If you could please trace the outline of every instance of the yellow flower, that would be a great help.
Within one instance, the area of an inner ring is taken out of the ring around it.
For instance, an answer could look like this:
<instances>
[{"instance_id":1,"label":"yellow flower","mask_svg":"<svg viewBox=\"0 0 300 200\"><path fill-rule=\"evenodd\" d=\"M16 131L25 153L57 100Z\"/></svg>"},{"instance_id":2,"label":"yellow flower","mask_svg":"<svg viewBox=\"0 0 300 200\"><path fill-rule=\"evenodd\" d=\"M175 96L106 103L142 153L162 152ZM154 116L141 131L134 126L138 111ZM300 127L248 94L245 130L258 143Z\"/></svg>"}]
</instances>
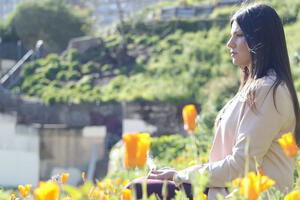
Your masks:
<instances>
[{"instance_id":1,"label":"yellow flower","mask_svg":"<svg viewBox=\"0 0 300 200\"><path fill-rule=\"evenodd\" d=\"M200 199L205 200L207 200L207 195L206 194L202 192L201 195ZM196 200L195 196L194 198L193 196L193 200Z\"/></svg>"},{"instance_id":2,"label":"yellow flower","mask_svg":"<svg viewBox=\"0 0 300 200\"><path fill-rule=\"evenodd\" d=\"M185 151L189 152L187 151L189 151L189 147L187 146L185 146Z\"/></svg>"},{"instance_id":3,"label":"yellow flower","mask_svg":"<svg viewBox=\"0 0 300 200\"><path fill-rule=\"evenodd\" d=\"M139 136L138 150L137 157L137 166L139 167L143 167L145 165L147 157L147 153L150 147L150 134L148 133L140 133Z\"/></svg>"},{"instance_id":4,"label":"yellow flower","mask_svg":"<svg viewBox=\"0 0 300 200\"><path fill-rule=\"evenodd\" d=\"M232 182L232 185L235 186L240 186L240 190L241 194L245 196L249 200L254 200L258 199L260 193L275 184L275 181L266 176L260 175L262 174L257 174L253 172L249 172L247 176L248 177L234 179Z\"/></svg>"},{"instance_id":5,"label":"yellow flower","mask_svg":"<svg viewBox=\"0 0 300 200\"><path fill-rule=\"evenodd\" d=\"M103 191L99 191L94 188L96 187L92 187L90 191L88 197L89 195L89 199L100 199L104 196L104 192Z\"/></svg>"},{"instance_id":6,"label":"yellow flower","mask_svg":"<svg viewBox=\"0 0 300 200\"><path fill-rule=\"evenodd\" d=\"M107 194L103 194L103 195L101 199L102 200L108 200L109 199L109 195Z\"/></svg>"},{"instance_id":7,"label":"yellow flower","mask_svg":"<svg viewBox=\"0 0 300 200\"><path fill-rule=\"evenodd\" d=\"M61 183L64 184L65 184L69 176L69 173L62 173L61 176Z\"/></svg>"},{"instance_id":8,"label":"yellow flower","mask_svg":"<svg viewBox=\"0 0 300 200\"><path fill-rule=\"evenodd\" d=\"M191 166L198 164L193 160L191 161L190 161L188 165Z\"/></svg>"},{"instance_id":9,"label":"yellow flower","mask_svg":"<svg viewBox=\"0 0 300 200\"><path fill-rule=\"evenodd\" d=\"M31 184L26 184L25 187L26 190L30 191L30 190L32 186Z\"/></svg>"},{"instance_id":10,"label":"yellow flower","mask_svg":"<svg viewBox=\"0 0 300 200\"><path fill-rule=\"evenodd\" d=\"M124 134L123 136L123 140L125 143L125 152L124 161L125 165L127 168L132 167L141 167L145 165L147 156L147 151L149 150L150 146L150 134L148 133L135 133L131 134Z\"/></svg>"},{"instance_id":11,"label":"yellow flower","mask_svg":"<svg viewBox=\"0 0 300 200\"><path fill-rule=\"evenodd\" d=\"M207 200L207 195L202 192L202 198L203 200Z\"/></svg>"},{"instance_id":12,"label":"yellow flower","mask_svg":"<svg viewBox=\"0 0 300 200\"><path fill-rule=\"evenodd\" d=\"M177 157L176 160L178 162L182 162L186 161L186 158L184 157Z\"/></svg>"},{"instance_id":13,"label":"yellow flower","mask_svg":"<svg viewBox=\"0 0 300 200\"><path fill-rule=\"evenodd\" d=\"M202 163L206 163L207 161L207 157L201 157L200 160Z\"/></svg>"},{"instance_id":14,"label":"yellow flower","mask_svg":"<svg viewBox=\"0 0 300 200\"><path fill-rule=\"evenodd\" d=\"M26 186L18 185L18 188L22 196L25 197L28 195L32 186L29 184L24 185Z\"/></svg>"},{"instance_id":15,"label":"yellow flower","mask_svg":"<svg viewBox=\"0 0 300 200\"><path fill-rule=\"evenodd\" d=\"M277 140L283 149L287 156L292 157L296 155L298 151L298 148L294 140L293 136L291 132L285 134L283 134L281 138Z\"/></svg>"},{"instance_id":16,"label":"yellow flower","mask_svg":"<svg viewBox=\"0 0 300 200\"><path fill-rule=\"evenodd\" d=\"M116 178L115 182L118 187L121 183L121 180L123 180L119 177L117 178Z\"/></svg>"},{"instance_id":17,"label":"yellow flower","mask_svg":"<svg viewBox=\"0 0 300 200\"><path fill-rule=\"evenodd\" d=\"M271 179L267 176L264 176L262 170L260 170L258 176L257 174L258 188L259 192L261 192L267 189L275 184L275 181Z\"/></svg>"},{"instance_id":18,"label":"yellow flower","mask_svg":"<svg viewBox=\"0 0 300 200\"><path fill-rule=\"evenodd\" d=\"M83 182L86 182L86 176L85 172L82 172L82 176Z\"/></svg>"},{"instance_id":19,"label":"yellow flower","mask_svg":"<svg viewBox=\"0 0 300 200\"><path fill-rule=\"evenodd\" d=\"M257 172L259 175L263 176L264 174L262 169L260 167Z\"/></svg>"},{"instance_id":20,"label":"yellow flower","mask_svg":"<svg viewBox=\"0 0 300 200\"><path fill-rule=\"evenodd\" d=\"M184 124L184 129L188 131L190 134L194 131L197 125L196 121L197 113L196 107L192 104L190 104L183 107L182 113Z\"/></svg>"},{"instance_id":21,"label":"yellow flower","mask_svg":"<svg viewBox=\"0 0 300 200\"><path fill-rule=\"evenodd\" d=\"M122 184L124 188L129 182L130 182L127 178L126 180L124 180Z\"/></svg>"},{"instance_id":22,"label":"yellow flower","mask_svg":"<svg viewBox=\"0 0 300 200\"><path fill-rule=\"evenodd\" d=\"M122 190L122 200L131 200L131 190L127 189L123 189L125 190Z\"/></svg>"},{"instance_id":23,"label":"yellow flower","mask_svg":"<svg viewBox=\"0 0 300 200\"><path fill-rule=\"evenodd\" d=\"M232 181L232 185L235 187L239 186L242 180L242 178L237 178L233 180Z\"/></svg>"},{"instance_id":24,"label":"yellow flower","mask_svg":"<svg viewBox=\"0 0 300 200\"><path fill-rule=\"evenodd\" d=\"M247 178L244 178L241 183L241 194L248 198L250 200L255 200L257 199L259 195L259 191L257 190L256 183L256 175L253 173L249 173Z\"/></svg>"},{"instance_id":25,"label":"yellow flower","mask_svg":"<svg viewBox=\"0 0 300 200\"><path fill-rule=\"evenodd\" d=\"M104 190L104 184L102 182L98 182L97 185L99 189L100 190Z\"/></svg>"},{"instance_id":26,"label":"yellow flower","mask_svg":"<svg viewBox=\"0 0 300 200\"><path fill-rule=\"evenodd\" d=\"M104 181L106 184L111 184L112 182L113 181L109 178L105 178Z\"/></svg>"},{"instance_id":27,"label":"yellow flower","mask_svg":"<svg viewBox=\"0 0 300 200\"><path fill-rule=\"evenodd\" d=\"M284 200L300 200L300 191L296 190L294 191L293 191L289 193L285 196Z\"/></svg>"},{"instance_id":28,"label":"yellow flower","mask_svg":"<svg viewBox=\"0 0 300 200\"><path fill-rule=\"evenodd\" d=\"M38 188L37 187L34 191L34 195L36 200L57 200L59 196L60 191L59 187L55 182L51 181L46 181L48 182L40 182Z\"/></svg>"},{"instance_id":29,"label":"yellow flower","mask_svg":"<svg viewBox=\"0 0 300 200\"><path fill-rule=\"evenodd\" d=\"M110 182L108 183L106 183L106 188L109 193L113 187L112 183Z\"/></svg>"},{"instance_id":30,"label":"yellow flower","mask_svg":"<svg viewBox=\"0 0 300 200\"><path fill-rule=\"evenodd\" d=\"M10 194L10 200L15 200L15 194L11 193L13 194Z\"/></svg>"}]
</instances>

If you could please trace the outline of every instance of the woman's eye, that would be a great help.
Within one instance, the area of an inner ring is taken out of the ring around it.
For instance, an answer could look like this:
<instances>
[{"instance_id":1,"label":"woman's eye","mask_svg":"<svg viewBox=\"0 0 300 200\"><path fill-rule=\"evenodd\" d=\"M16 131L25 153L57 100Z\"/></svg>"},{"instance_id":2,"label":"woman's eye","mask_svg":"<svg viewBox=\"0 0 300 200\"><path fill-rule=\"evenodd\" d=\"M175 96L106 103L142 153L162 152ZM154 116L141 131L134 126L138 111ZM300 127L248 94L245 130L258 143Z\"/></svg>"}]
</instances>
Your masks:
<instances>
[{"instance_id":1,"label":"woman's eye","mask_svg":"<svg viewBox=\"0 0 300 200\"><path fill-rule=\"evenodd\" d=\"M245 35L242 34L238 34L235 36L239 37L243 37Z\"/></svg>"}]
</instances>

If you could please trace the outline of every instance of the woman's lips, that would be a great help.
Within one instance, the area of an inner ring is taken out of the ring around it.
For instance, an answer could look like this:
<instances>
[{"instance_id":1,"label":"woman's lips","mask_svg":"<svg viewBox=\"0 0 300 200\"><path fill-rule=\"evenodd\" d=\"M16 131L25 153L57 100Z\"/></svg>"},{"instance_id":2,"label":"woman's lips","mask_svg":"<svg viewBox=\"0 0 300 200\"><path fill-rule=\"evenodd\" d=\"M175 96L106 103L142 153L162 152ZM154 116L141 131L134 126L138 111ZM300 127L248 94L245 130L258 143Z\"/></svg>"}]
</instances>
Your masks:
<instances>
[{"instance_id":1,"label":"woman's lips","mask_svg":"<svg viewBox=\"0 0 300 200\"><path fill-rule=\"evenodd\" d=\"M233 57L238 53L235 52L231 52L231 57Z\"/></svg>"}]
</instances>

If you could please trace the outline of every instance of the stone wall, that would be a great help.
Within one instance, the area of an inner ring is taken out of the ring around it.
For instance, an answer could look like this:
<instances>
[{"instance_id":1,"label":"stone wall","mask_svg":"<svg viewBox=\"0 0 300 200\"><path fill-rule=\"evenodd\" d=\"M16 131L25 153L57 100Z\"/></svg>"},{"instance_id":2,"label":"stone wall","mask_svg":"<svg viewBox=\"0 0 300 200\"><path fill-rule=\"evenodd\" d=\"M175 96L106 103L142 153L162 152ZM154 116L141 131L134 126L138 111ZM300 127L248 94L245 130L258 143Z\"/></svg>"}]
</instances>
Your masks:
<instances>
[{"instance_id":1,"label":"stone wall","mask_svg":"<svg viewBox=\"0 0 300 200\"><path fill-rule=\"evenodd\" d=\"M170 134L177 133L186 134L183 128L182 113L183 104L176 104L157 102L133 102L113 103L99 104L101 105L91 104L70 105L62 104L58 104L51 106L45 106L42 102L26 100L22 99L15 95L10 95L5 94L1 95L1 89L0 92L0 112L7 112L14 111L18 113L18 123L23 124L38 124L42 127L46 127L50 124L58 124L62 125L66 128L81 128L85 126L106 126L108 134L113 134L116 140L114 142L121 138L123 132L122 121L129 119L138 119L154 127L153 135Z\"/></svg>"},{"instance_id":2,"label":"stone wall","mask_svg":"<svg viewBox=\"0 0 300 200\"><path fill-rule=\"evenodd\" d=\"M47 106L41 101L34 99L23 98L4 89L0 87L0 112L4 113L15 112L17 115L17 123L22 124L38 124L42 127L53 124L57 125L58 124L62 125L67 128L82 128L86 126L101 125L106 126L108 132L121 136L122 132L122 105L119 103L112 103L100 104L100 105L88 103L78 104L56 104L52 106Z\"/></svg>"},{"instance_id":3,"label":"stone wall","mask_svg":"<svg viewBox=\"0 0 300 200\"><path fill-rule=\"evenodd\" d=\"M49 128L43 128L39 129L40 143L40 162L41 166L40 175L40 179L46 180L55 175L58 172L78 171L73 176L73 180L72 185L78 185L81 181L81 172L85 171L92 179L102 177L106 174L107 166L106 157L108 157L107 144L105 144L106 130L104 127L98 126L86 127L83 129L75 129L55 127ZM94 165L94 170L89 170L89 165ZM93 155L92 151L95 146L97 148ZM98 164L92 163L93 160L98 161Z\"/></svg>"},{"instance_id":4,"label":"stone wall","mask_svg":"<svg viewBox=\"0 0 300 200\"><path fill-rule=\"evenodd\" d=\"M15 114L6 114L0 113L0 158L1 162L0 169L0 185L4 187L15 187L19 184L26 184L30 183L35 187L38 185L40 164L39 161L39 138L37 133L37 129L29 126L19 125L16 124L16 118Z\"/></svg>"},{"instance_id":5,"label":"stone wall","mask_svg":"<svg viewBox=\"0 0 300 200\"><path fill-rule=\"evenodd\" d=\"M88 175L92 178L99 178L104 177L107 171L109 156L109 151L114 144L121 140L122 135L125 130L122 123L131 123L131 132L141 132L145 131L150 132L152 136L168 135L176 133L187 135L186 131L183 129L182 110L184 105L158 102L136 102L110 103L97 105L95 104L66 105L59 104L51 106L47 106L39 101L20 98L18 95L12 94L6 90L0 87L0 115L14 116L14 126L8 125L9 123L2 119L2 127L12 132L18 129L14 127L23 127L22 129L23 137L31 137L32 133L36 132L37 141L35 148L40 150L35 152L34 155L39 157L30 157L39 160L34 169L39 172L39 177L43 180L49 179L53 175L62 172L73 172L77 174L75 179L71 180L70 184L76 185L80 179L80 171L93 172ZM4 134L2 128L0 134L3 137L2 141L6 141L8 136ZM19 144L12 145L16 147L28 144L22 140ZM6 142L3 142L2 149L6 152L5 147ZM24 162L15 165L23 166Z\"/></svg>"},{"instance_id":6,"label":"stone wall","mask_svg":"<svg viewBox=\"0 0 300 200\"><path fill-rule=\"evenodd\" d=\"M80 172L85 171L89 180L104 177L107 171L108 161L108 139L106 133L106 128L103 126L87 126L83 128L64 128L59 125L53 125L41 128L34 125L27 125L17 124L16 114L6 114L0 113L0 159L2 163L0 166L0 185L7 187L16 187L20 184L26 184L30 183L36 187L39 180L48 180L54 175L66 172L70 172L70 179L67 184L77 185L82 181Z\"/></svg>"},{"instance_id":7,"label":"stone wall","mask_svg":"<svg viewBox=\"0 0 300 200\"><path fill-rule=\"evenodd\" d=\"M123 119L139 119L150 125L156 128L150 128L154 131L150 133L153 135L151 136L168 135L178 133L183 135L187 134L183 127L182 112L183 104L176 104L157 102L128 102L123 104ZM197 105L198 109L201 106Z\"/></svg>"},{"instance_id":8,"label":"stone wall","mask_svg":"<svg viewBox=\"0 0 300 200\"><path fill-rule=\"evenodd\" d=\"M123 132L122 121L129 119L138 119L154 127L152 134L155 135L180 133L181 134L186 134L183 128L182 113L183 104L177 104L157 102L133 102L113 103L99 104L101 105L91 104L73 104L69 105L65 104L58 104L51 106L46 106L41 102L22 99L16 95L10 95L0 90L0 112L9 112L13 111L17 113L18 124L37 124L42 127L46 127L52 124L59 124L66 128L82 128L86 126L106 126L107 132L112 138L114 143L120 139ZM197 107L200 108L199 104Z\"/></svg>"},{"instance_id":9,"label":"stone wall","mask_svg":"<svg viewBox=\"0 0 300 200\"><path fill-rule=\"evenodd\" d=\"M20 146L26 146L26 140L14 140L18 137L16 134L16 127L28 127L36 132L37 143L34 147L37 151L34 152L35 157L30 156L37 161L31 169L36 172L35 181L26 181L36 185L39 177L43 180L48 179L57 172L78 171L77 175L80 179L80 171L93 172L93 174L89 173L90 178L98 178L102 177L106 174L109 150L115 143L121 139L122 133L122 106L118 103L103 104L99 105L93 104L67 105L59 104L51 106L44 105L41 101L25 99L0 87L0 115L13 116L14 121L10 123L3 119L0 119L1 128L0 133L2 143L0 143L0 157L9 163L6 168L0 167L0 171L6 172L9 165L13 164L17 170L19 166L29 166L33 164L27 164L20 159L21 164L13 158L7 160L9 152L6 148L8 139L12 141L19 141L19 144L15 144L11 147L13 151ZM26 158L21 155L22 153L27 151L23 148L14 157L21 158ZM30 139L33 131L24 132L22 137L26 137ZM2 185L9 184L13 184L6 176ZM12 136L5 134L9 131L15 134ZM73 185L78 183L78 179L72 181ZM24 174L19 177L26 178ZM3 149L3 155L1 154Z\"/></svg>"}]
</instances>

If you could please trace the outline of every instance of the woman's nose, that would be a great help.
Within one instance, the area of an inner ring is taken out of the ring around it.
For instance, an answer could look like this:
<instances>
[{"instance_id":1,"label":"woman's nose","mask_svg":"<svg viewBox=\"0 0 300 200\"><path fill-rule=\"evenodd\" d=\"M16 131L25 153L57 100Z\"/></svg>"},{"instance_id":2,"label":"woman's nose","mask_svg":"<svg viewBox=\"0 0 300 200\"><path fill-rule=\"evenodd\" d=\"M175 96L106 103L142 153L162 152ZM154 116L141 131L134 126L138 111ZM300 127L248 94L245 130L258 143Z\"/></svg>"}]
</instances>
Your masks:
<instances>
[{"instance_id":1,"label":"woman's nose","mask_svg":"<svg viewBox=\"0 0 300 200\"><path fill-rule=\"evenodd\" d=\"M235 47L232 36L227 43L226 46L229 48L234 48Z\"/></svg>"}]
</instances>

